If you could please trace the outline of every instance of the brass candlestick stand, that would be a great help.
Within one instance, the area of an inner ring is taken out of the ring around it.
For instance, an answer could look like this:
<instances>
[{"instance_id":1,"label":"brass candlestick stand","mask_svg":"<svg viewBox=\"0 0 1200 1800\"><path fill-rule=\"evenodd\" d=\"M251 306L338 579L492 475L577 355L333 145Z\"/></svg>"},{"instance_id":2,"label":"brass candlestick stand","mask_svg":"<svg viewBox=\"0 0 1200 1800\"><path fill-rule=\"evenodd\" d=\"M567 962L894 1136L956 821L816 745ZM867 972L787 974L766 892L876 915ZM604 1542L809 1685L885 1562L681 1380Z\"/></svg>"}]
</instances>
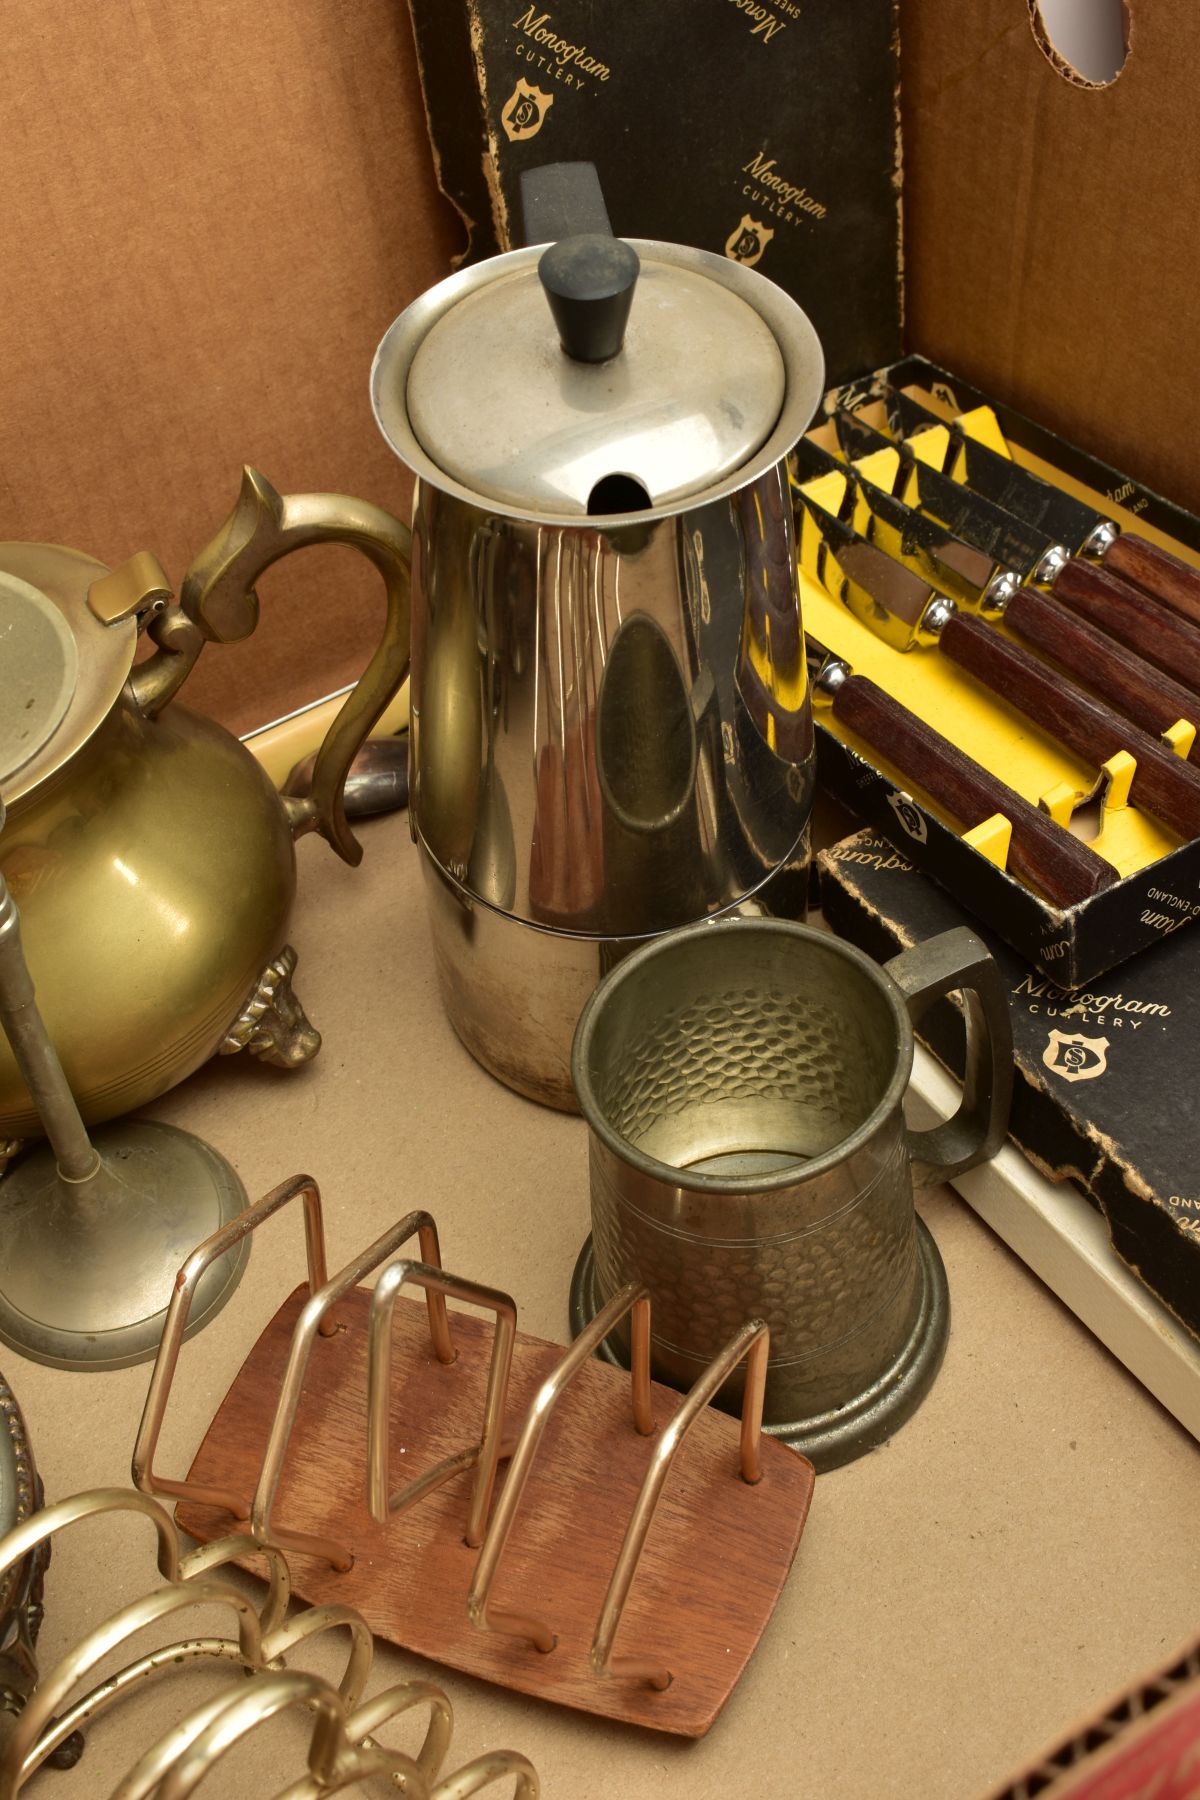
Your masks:
<instances>
[{"instance_id":1,"label":"brass candlestick stand","mask_svg":"<svg viewBox=\"0 0 1200 1800\"><path fill-rule=\"evenodd\" d=\"M177 1269L194 1245L237 1215L246 1206L246 1194L233 1168L202 1140L166 1124L125 1119L89 1137L40 1014L21 942L19 912L0 873L0 1022L50 1141L22 1158L0 1184L0 1340L34 1361L75 1370L125 1367L152 1356L157 1350ZM227 1300L242 1273L250 1245L247 1238L208 1269L189 1329L198 1330ZM6 813L0 800L0 831Z\"/></svg>"}]
</instances>

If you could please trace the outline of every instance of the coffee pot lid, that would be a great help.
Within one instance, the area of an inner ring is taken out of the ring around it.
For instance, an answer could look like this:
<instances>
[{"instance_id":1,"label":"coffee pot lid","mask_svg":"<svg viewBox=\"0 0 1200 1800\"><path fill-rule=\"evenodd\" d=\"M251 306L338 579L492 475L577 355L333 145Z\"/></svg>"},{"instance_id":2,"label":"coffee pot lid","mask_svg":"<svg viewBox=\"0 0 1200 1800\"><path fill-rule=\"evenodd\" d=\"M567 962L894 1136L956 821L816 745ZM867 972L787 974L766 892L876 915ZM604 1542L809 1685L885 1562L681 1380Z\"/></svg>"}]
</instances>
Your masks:
<instances>
[{"instance_id":1,"label":"coffee pot lid","mask_svg":"<svg viewBox=\"0 0 1200 1800\"><path fill-rule=\"evenodd\" d=\"M523 170L520 178L525 247L461 271L425 294L394 322L378 348L371 377L374 412L387 441L424 481L494 511L531 521L664 517L732 493L782 459L809 423L823 390L823 357L815 331L798 304L761 274L726 257L674 244L614 237L595 167L587 163L558 163Z\"/></svg>"},{"instance_id":2,"label":"coffee pot lid","mask_svg":"<svg viewBox=\"0 0 1200 1800\"><path fill-rule=\"evenodd\" d=\"M613 241L640 263L622 346L603 360L587 360L563 348L536 260L524 259L467 290L434 321L417 347L407 374L405 401L412 432L433 466L482 498L539 515L612 515L679 502L737 473L771 435L783 409L787 385L785 361L775 334L752 303L700 267L661 258L660 246Z\"/></svg>"},{"instance_id":3,"label":"coffee pot lid","mask_svg":"<svg viewBox=\"0 0 1200 1800\"><path fill-rule=\"evenodd\" d=\"M132 618L104 620L88 604L89 591L109 571L103 564L70 549L42 544L0 543L0 795L9 803L30 791L81 748L116 703L129 672L136 647L137 625Z\"/></svg>"}]
</instances>

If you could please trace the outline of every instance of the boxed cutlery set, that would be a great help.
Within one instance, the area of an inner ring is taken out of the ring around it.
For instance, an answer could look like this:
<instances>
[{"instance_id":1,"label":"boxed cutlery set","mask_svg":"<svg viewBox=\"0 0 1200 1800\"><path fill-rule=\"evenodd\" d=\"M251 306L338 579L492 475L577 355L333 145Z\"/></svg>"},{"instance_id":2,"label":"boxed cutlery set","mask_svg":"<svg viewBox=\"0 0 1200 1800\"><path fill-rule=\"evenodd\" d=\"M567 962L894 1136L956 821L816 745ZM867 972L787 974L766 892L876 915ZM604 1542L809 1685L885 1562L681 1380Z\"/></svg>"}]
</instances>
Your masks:
<instances>
[{"instance_id":1,"label":"boxed cutlery set","mask_svg":"<svg viewBox=\"0 0 1200 1800\"><path fill-rule=\"evenodd\" d=\"M230 30L218 0L144 14L103 3L82 64L29 12L0 85L14 134L7 368L0 557L0 1327L22 1401L0 1379L0 1799L63 1781L116 1800L391 1791L451 1800L482 1792L964 1797L996 1786L1058 1722L1181 1633L1195 1448L962 1209L949 1185L990 1180L1014 1149L1101 1208L1125 1279L1167 1307L1200 1394L1200 1236L1185 1078L1200 866L1200 494L1188 451L1188 323L1200 258L1159 210L1200 27L1168 0L1176 37L1116 0L1129 69L1097 78L1064 58L1050 0L656 0L654 7L460 0L264 3ZM1096 1727L1114 1753L1177 1754L1188 1661L1162 1673L1158 1732ZM1127 160L1110 218L1100 230L1094 164L1110 141ZM1067 1746L1009 1788L1069 1792ZM922 1038L958 1080L932 1118ZM869 830L826 841L847 807Z\"/></svg>"},{"instance_id":2,"label":"boxed cutlery set","mask_svg":"<svg viewBox=\"0 0 1200 1800\"><path fill-rule=\"evenodd\" d=\"M1184 560L1200 538L1200 522L969 389L960 403L952 375L914 358L826 397L826 421L797 445L793 467L806 612L823 778L829 787L1060 985L1076 988L1190 921L1200 880L1200 751L1194 750L1200 679L1200 567Z\"/></svg>"}]
</instances>

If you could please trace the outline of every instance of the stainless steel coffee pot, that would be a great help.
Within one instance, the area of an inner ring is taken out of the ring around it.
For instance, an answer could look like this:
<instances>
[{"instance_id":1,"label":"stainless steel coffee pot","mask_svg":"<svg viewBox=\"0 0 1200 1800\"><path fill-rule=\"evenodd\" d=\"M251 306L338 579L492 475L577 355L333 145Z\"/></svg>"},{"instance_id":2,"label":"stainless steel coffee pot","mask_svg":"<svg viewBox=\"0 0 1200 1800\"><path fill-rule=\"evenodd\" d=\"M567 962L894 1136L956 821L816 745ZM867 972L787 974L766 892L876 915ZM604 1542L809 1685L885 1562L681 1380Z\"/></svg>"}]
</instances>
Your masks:
<instances>
[{"instance_id":1,"label":"stainless steel coffee pot","mask_svg":"<svg viewBox=\"0 0 1200 1800\"><path fill-rule=\"evenodd\" d=\"M823 387L819 341L803 311L771 281L733 261L677 244L613 239L590 164L532 170L523 183L527 247L459 272L425 294L388 329L372 366L372 404L386 439L418 476L413 518L410 817L426 876L438 973L451 1021L468 1048L491 1072L530 1097L573 1110L569 1047L580 1010L601 975L631 948L663 931L741 908L802 917L806 896L813 746L785 456L811 419Z\"/></svg>"}]
</instances>

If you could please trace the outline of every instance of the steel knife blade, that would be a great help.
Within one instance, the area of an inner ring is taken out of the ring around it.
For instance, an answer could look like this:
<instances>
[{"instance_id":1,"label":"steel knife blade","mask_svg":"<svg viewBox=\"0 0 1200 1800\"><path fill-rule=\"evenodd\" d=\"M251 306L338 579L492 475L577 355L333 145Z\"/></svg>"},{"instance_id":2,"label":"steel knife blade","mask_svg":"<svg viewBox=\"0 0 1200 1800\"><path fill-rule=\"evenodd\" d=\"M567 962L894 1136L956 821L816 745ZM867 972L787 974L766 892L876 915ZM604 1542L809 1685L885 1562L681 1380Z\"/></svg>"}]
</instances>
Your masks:
<instances>
[{"instance_id":1,"label":"steel knife blade","mask_svg":"<svg viewBox=\"0 0 1200 1800\"><path fill-rule=\"evenodd\" d=\"M902 653L917 646L936 642L937 628L926 621L932 604L948 605L929 581L915 574L825 508L801 487L797 491L799 502L815 526L819 538L813 575L825 591L885 642Z\"/></svg>"},{"instance_id":2,"label":"steel knife blade","mask_svg":"<svg viewBox=\"0 0 1200 1800\"><path fill-rule=\"evenodd\" d=\"M795 449L798 468L818 474L838 470L851 484L842 519L897 561L961 606L999 609L1017 582L1010 569L992 554L947 527L936 518L907 504L884 486L870 481L860 470L849 468L810 440L802 439Z\"/></svg>"},{"instance_id":3,"label":"steel knife blade","mask_svg":"<svg viewBox=\"0 0 1200 1800\"><path fill-rule=\"evenodd\" d=\"M949 431L950 447L945 472L964 482L967 487L1046 536L1048 543L1061 545L1070 553L1099 557L1116 531L1115 526L1100 513L963 432L957 422L947 423L902 390L886 387L883 396L890 426L905 439L938 424ZM1100 539L1095 535L1103 527Z\"/></svg>"},{"instance_id":4,"label":"steel knife blade","mask_svg":"<svg viewBox=\"0 0 1200 1800\"><path fill-rule=\"evenodd\" d=\"M1011 569L1023 580L1037 580L1040 567L1057 540L974 493L930 463L916 456L905 438L889 438L855 414L838 411L834 420L841 449L850 460L857 460L890 448L899 458L894 493L1003 566Z\"/></svg>"},{"instance_id":5,"label":"steel knife blade","mask_svg":"<svg viewBox=\"0 0 1200 1800\"><path fill-rule=\"evenodd\" d=\"M889 443L908 454L903 496L982 548L999 555L1002 546L1012 567L1027 580L1043 587L1091 623L1164 672L1193 695L1193 706L1200 698L1200 631L1103 565L1070 555L1064 545L1048 539L1043 529L1019 519L917 454L924 433L937 426L947 446L947 462L952 464L962 436L955 437L954 428L898 390L888 388L884 396L890 431L912 426L911 435L886 439L858 415L837 415L842 441ZM1013 467L1000 457L995 458L1004 468Z\"/></svg>"},{"instance_id":6,"label":"steel knife blade","mask_svg":"<svg viewBox=\"0 0 1200 1800\"><path fill-rule=\"evenodd\" d=\"M1072 553L1094 559L1108 572L1128 582L1192 624L1200 624L1200 571L1150 539L1122 530L1107 514L1070 494L974 437L956 420L950 426L956 444L954 465L946 471L1027 523L1046 531ZM933 425L947 423L903 390L886 387L882 396L893 428L905 436Z\"/></svg>"},{"instance_id":7,"label":"steel knife blade","mask_svg":"<svg viewBox=\"0 0 1200 1800\"><path fill-rule=\"evenodd\" d=\"M900 462L896 481L932 509L940 531L951 520L961 523L973 541L985 547L974 570L951 553L952 534L919 563L913 561L910 545L917 535L904 516L909 509L893 494L881 492L853 462L847 476L854 481L862 504L851 520L869 538L929 579L943 594L988 616L1003 617L1010 628L1144 730L1159 737L1181 721L1200 728L1200 700L1172 678L1075 613L1030 587L1023 587L993 557L996 544L1012 547L1006 515L912 457L906 444L895 445L852 416L837 415L839 441L845 452L874 455L873 469L880 467L880 446ZM1194 740L1187 754L1200 767L1200 741Z\"/></svg>"}]
</instances>

